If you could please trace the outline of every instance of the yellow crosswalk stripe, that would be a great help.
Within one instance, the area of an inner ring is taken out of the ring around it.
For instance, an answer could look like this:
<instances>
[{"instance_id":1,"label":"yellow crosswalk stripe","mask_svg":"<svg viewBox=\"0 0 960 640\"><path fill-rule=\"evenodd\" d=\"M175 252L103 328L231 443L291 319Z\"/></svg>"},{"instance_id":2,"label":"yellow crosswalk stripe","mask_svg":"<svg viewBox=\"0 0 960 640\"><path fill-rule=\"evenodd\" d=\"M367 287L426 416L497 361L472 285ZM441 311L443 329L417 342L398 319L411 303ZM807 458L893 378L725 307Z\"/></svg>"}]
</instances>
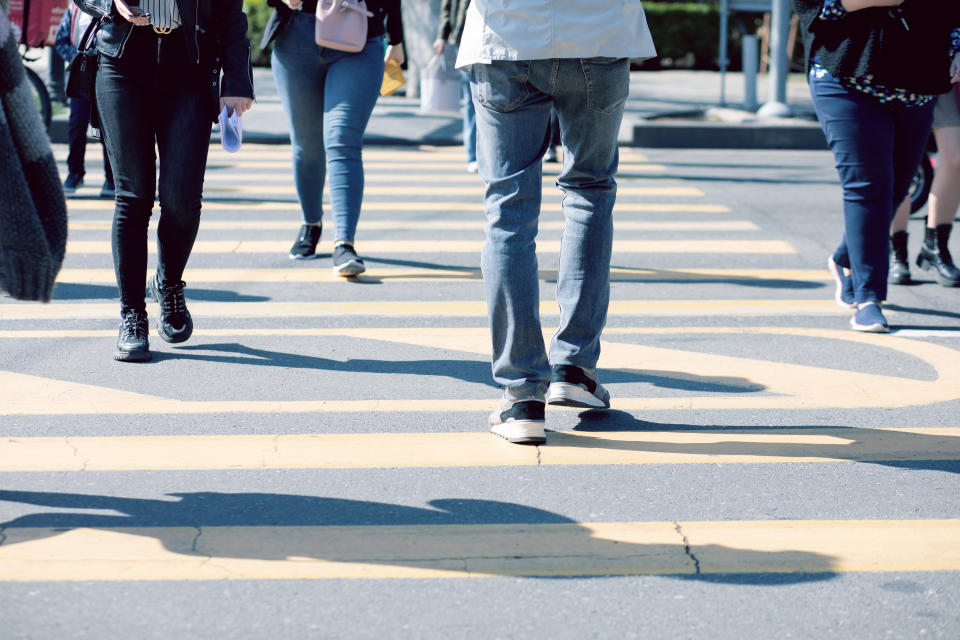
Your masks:
<instances>
[{"instance_id":1,"label":"yellow crosswalk stripe","mask_svg":"<svg viewBox=\"0 0 960 640\"><path fill-rule=\"evenodd\" d=\"M543 524L435 524L388 526L204 526L68 528L7 528L0 550L0 581L306 579L375 579L514 576L566 576L761 573L825 574L843 572L960 571L960 519L935 520L839 520L624 522L566 522ZM395 509L400 518L409 513L434 520L448 517L444 509L456 509L456 501L438 502L430 510L383 504L385 510ZM303 497L304 510L324 508L328 499ZM175 501L159 503L175 511ZM559 515L543 512L546 517L562 519ZM117 501L120 510L129 504Z\"/></svg>"},{"instance_id":2,"label":"yellow crosswalk stripe","mask_svg":"<svg viewBox=\"0 0 960 640\"><path fill-rule=\"evenodd\" d=\"M723 231L743 231L752 232L759 231L759 227L751 222L743 220L721 221L638 221L627 220L615 222L616 231L698 231L702 232ZM420 231L424 230L439 231L480 230L485 229L486 221L482 216L459 220L408 220L386 219L361 219L358 225L359 231L400 231L409 230ZM204 219L201 224L201 230L247 230L266 231L271 230L294 231L302 224L300 220L291 219L283 220L216 220ZM108 230L112 228L112 220L71 220L69 226L70 231ZM553 231L562 230L565 222L558 220L544 220L539 223L539 230Z\"/></svg>"},{"instance_id":3,"label":"yellow crosswalk stripe","mask_svg":"<svg viewBox=\"0 0 960 640\"><path fill-rule=\"evenodd\" d=\"M482 185L448 186L432 186L400 184L393 186L368 186L364 188L364 196L392 196L396 197L425 196L459 196L481 199L485 190ZM222 194L274 194L278 193L295 195L295 190L292 184L256 185L233 183L213 184L208 182L204 186L204 196L216 196ZM617 190L618 196L646 196L701 197L706 194L699 188L682 186L670 187L652 187L620 186ZM544 197L560 198L563 194L560 189L549 188L544 190Z\"/></svg>"},{"instance_id":4,"label":"yellow crosswalk stripe","mask_svg":"<svg viewBox=\"0 0 960 640\"><path fill-rule=\"evenodd\" d=\"M614 240L613 253L676 253L680 254L697 253L722 254L796 254L796 250L789 242L776 240L689 240ZM441 243L435 240L419 241L364 240L356 245L364 257L371 258L378 253L400 253L404 254L427 253L467 253L478 254L482 249L484 240L469 241L444 239ZM227 240L212 241L200 240L195 243L192 254L256 254L263 253L287 255L291 241ZM67 243L67 254L111 254L111 244L107 241L92 241L72 240ZM539 253L559 253L561 245L560 241L537 241L536 248ZM155 246L151 242L150 251L155 251ZM332 251L332 241L330 241L328 251ZM477 232L482 238L482 233L478 228Z\"/></svg>"},{"instance_id":5,"label":"yellow crosswalk stripe","mask_svg":"<svg viewBox=\"0 0 960 640\"><path fill-rule=\"evenodd\" d=\"M339 469L577 465L732 464L820 463L854 461L960 460L960 428L867 429L822 429L642 431L565 431L548 433L548 444L537 447L519 447L489 433L406 433L172 436L60 437L29 437L0 439L0 472L121 471L260 469ZM481 407L488 410L491 401L484 400ZM482 404L474 400L466 406Z\"/></svg>"},{"instance_id":6,"label":"yellow crosswalk stripe","mask_svg":"<svg viewBox=\"0 0 960 640\"><path fill-rule=\"evenodd\" d=\"M814 282L831 281L831 277L825 269L687 269L667 270L613 267L610 272L611 282L637 282L662 281L751 283L761 281L797 281ZM209 269L188 267L183 278L193 285L205 283L284 282L340 282L344 279L326 268L247 269ZM404 268L390 269L371 268L357 279L361 281L465 281L482 279L481 270L476 268L453 269L443 268ZM91 269L65 268L58 273L58 283L112 284L116 282L114 269ZM554 269L540 269L539 276L542 280L555 281L559 273Z\"/></svg>"},{"instance_id":7,"label":"yellow crosswalk stripe","mask_svg":"<svg viewBox=\"0 0 960 640\"><path fill-rule=\"evenodd\" d=\"M477 202L429 201L415 201L363 202L363 212L399 212L403 211L426 212L431 211L483 213L483 204L478 198ZM292 201L227 199L229 200L205 200L202 205L204 211L257 212L301 212L300 204ZM730 209L724 205L691 203L640 203L618 202L615 206L615 214L630 212L645 213L729 213ZM113 212L115 203L109 200L72 198L67 201L70 213L91 211L100 212ZM559 203L543 203L542 214L561 214L561 209ZM205 224L208 218L204 218L201 227Z\"/></svg>"},{"instance_id":8,"label":"yellow crosswalk stripe","mask_svg":"<svg viewBox=\"0 0 960 640\"><path fill-rule=\"evenodd\" d=\"M189 308L194 317L232 317L263 318L348 316L353 315L387 317L435 317L466 316L487 317L486 304L481 301L366 301L321 302L302 301L298 302L191 302ZM785 314L818 315L835 315L845 311L838 308L832 300L748 299L725 300L611 300L610 315L637 315L655 317L709 317L726 315L760 317L781 316ZM119 316L116 304L55 302L51 304L29 303L0 304L0 320L82 319L113 319ZM554 302L542 302L540 312L544 315L555 315L559 312Z\"/></svg>"},{"instance_id":9,"label":"yellow crosswalk stripe","mask_svg":"<svg viewBox=\"0 0 960 640\"><path fill-rule=\"evenodd\" d=\"M458 159L439 162L434 159L415 159L409 162L373 160L365 158L363 164L367 178L371 177L376 171L386 170L413 173L424 171L441 171L452 174L466 175L464 162ZM209 176L216 172L261 169L275 169L279 171L292 172L291 158L271 160L213 161L208 162L206 175ZM667 171L666 165L646 162L627 162L621 161L619 165L617 177L634 172L645 173L658 173ZM558 175L559 168L544 165L543 170L544 175ZM88 171L88 175L102 178L102 176ZM473 179L480 180L475 175Z\"/></svg>"}]
</instances>

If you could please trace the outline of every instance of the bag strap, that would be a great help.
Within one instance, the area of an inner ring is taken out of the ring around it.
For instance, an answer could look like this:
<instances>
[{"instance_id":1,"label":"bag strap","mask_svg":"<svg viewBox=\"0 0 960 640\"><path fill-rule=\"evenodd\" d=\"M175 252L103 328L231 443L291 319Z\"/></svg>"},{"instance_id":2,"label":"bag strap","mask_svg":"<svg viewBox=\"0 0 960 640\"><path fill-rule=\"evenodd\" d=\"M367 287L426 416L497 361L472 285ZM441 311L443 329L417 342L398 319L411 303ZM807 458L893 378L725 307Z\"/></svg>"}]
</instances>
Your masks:
<instances>
[{"instance_id":1,"label":"bag strap","mask_svg":"<svg viewBox=\"0 0 960 640\"><path fill-rule=\"evenodd\" d=\"M94 48L94 40L97 32L102 24L104 17L100 16L90 22L79 42L77 48L78 52L86 52L93 48Z\"/></svg>"}]
</instances>

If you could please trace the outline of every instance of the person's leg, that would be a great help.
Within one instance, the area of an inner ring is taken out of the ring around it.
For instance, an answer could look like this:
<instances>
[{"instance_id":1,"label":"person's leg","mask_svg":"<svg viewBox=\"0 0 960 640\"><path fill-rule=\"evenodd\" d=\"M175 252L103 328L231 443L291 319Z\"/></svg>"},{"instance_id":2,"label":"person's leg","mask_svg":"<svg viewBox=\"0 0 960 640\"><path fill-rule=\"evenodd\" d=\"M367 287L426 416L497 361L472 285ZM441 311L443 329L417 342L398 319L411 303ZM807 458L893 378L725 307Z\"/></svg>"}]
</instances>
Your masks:
<instances>
[{"instance_id":1,"label":"person's leg","mask_svg":"<svg viewBox=\"0 0 960 640\"><path fill-rule=\"evenodd\" d=\"M101 147L103 154L104 182L101 192L101 197L106 197L111 198L115 197L115 187L112 170L106 150L106 144L101 131Z\"/></svg>"},{"instance_id":2,"label":"person's leg","mask_svg":"<svg viewBox=\"0 0 960 640\"><path fill-rule=\"evenodd\" d=\"M929 197L927 221L923 246L917 262L923 268L934 268L939 282L945 286L960 286L960 272L954 263L948 247L949 238L960 201L960 126L934 128L938 151L937 165Z\"/></svg>"},{"instance_id":3,"label":"person's leg","mask_svg":"<svg viewBox=\"0 0 960 640\"><path fill-rule=\"evenodd\" d=\"M476 172L476 114L470 86L470 75L460 70L460 72L463 82L463 96L464 100L463 117L463 125L462 134L468 167L468 171Z\"/></svg>"},{"instance_id":4,"label":"person's leg","mask_svg":"<svg viewBox=\"0 0 960 640\"><path fill-rule=\"evenodd\" d=\"M158 323L158 333L167 342L184 342L192 333L193 323L185 303L183 292L183 274L199 229L203 184L209 145L210 121L208 96L204 87L187 87L178 91L174 91L158 101L159 116L157 139L159 158L159 200L161 212L157 230L158 258L157 272L151 283L151 291L161 306L161 316Z\"/></svg>"},{"instance_id":5,"label":"person's leg","mask_svg":"<svg viewBox=\"0 0 960 640\"><path fill-rule=\"evenodd\" d=\"M613 211L616 195L615 175L618 164L617 139L629 86L629 61L625 59L598 58L578 60L561 60L554 99L564 153L563 167L556 183L564 192L562 204L565 222L562 236L557 293L560 310L560 325L550 344L550 362L553 367L549 401L553 404L602 407L609 406L609 395L596 382L595 368L600 354L600 335L605 324L609 300L609 272L613 235ZM589 380L579 379L576 369L585 370Z\"/></svg>"},{"instance_id":6,"label":"person's leg","mask_svg":"<svg viewBox=\"0 0 960 640\"><path fill-rule=\"evenodd\" d=\"M478 64L473 67L472 86L477 118L477 153L479 174L486 183L485 208L487 218L486 239L482 254L482 266L492 337L492 368L494 380L505 388L505 397L510 400L534 399L543 402L549 377L549 367L540 325L538 264L535 249L542 190L542 158L548 143L551 96L530 88L531 68L550 64L554 61L495 61L491 64Z\"/></svg>"},{"instance_id":7,"label":"person's leg","mask_svg":"<svg viewBox=\"0 0 960 640\"><path fill-rule=\"evenodd\" d=\"M895 126L891 108L864 94L845 88L830 75L819 78L811 77L811 87L817 112L833 155L843 189L844 215L844 237L833 258L838 265L851 268L854 300L857 304L884 301L887 291L889 228L894 208L893 184L894 176Z\"/></svg>"},{"instance_id":8,"label":"person's leg","mask_svg":"<svg viewBox=\"0 0 960 640\"><path fill-rule=\"evenodd\" d=\"M362 162L363 136L379 94L384 65L382 36L370 38L362 51L352 54L328 50L323 51L329 62L324 90L323 139L327 154L330 198L335 218L335 243L353 245L363 197L364 173Z\"/></svg>"},{"instance_id":9,"label":"person's leg","mask_svg":"<svg viewBox=\"0 0 960 640\"><path fill-rule=\"evenodd\" d=\"M69 148L67 160L68 176L64 184L65 193L73 193L78 187L82 185L85 174L85 153L91 105L89 100L84 98L70 98L70 110L68 126L68 140Z\"/></svg>"},{"instance_id":10,"label":"person's leg","mask_svg":"<svg viewBox=\"0 0 960 640\"><path fill-rule=\"evenodd\" d=\"M325 152L323 142L323 108L325 65L314 39L314 21L312 16L295 13L288 21L276 38L270 64L289 125L293 160L294 180L305 224L321 224L323 213L322 201L325 176Z\"/></svg>"},{"instance_id":11,"label":"person's leg","mask_svg":"<svg viewBox=\"0 0 960 640\"><path fill-rule=\"evenodd\" d=\"M890 262L888 280L889 284L910 284L912 280L910 272L908 256L908 225L911 206L910 197L903 199L896 211L890 227Z\"/></svg>"},{"instance_id":12,"label":"person's leg","mask_svg":"<svg viewBox=\"0 0 960 640\"><path fill-rule=\"evenodd\" d=\"M150 358L146 332L146 315L144 293L147 265L147 230L156 191L156 178L154 145L156 125L154 111L156 92L147 85L136 82L135 60L128 64L104 57L100 61L96 86L96 97L108 155L110 159L117 192L112 232L112 249L123 320L116 358L120 360L145 360Z\"/></svg>"}]
</instances>

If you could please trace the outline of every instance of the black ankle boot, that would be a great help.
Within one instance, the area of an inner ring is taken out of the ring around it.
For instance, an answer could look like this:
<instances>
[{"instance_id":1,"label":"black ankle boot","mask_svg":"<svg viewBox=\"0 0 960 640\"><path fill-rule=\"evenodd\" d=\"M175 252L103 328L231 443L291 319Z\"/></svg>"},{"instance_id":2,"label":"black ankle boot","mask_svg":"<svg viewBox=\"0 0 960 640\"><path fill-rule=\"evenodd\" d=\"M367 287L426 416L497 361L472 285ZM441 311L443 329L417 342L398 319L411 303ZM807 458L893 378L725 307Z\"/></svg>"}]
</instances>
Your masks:
<instances>
[{"instance_id":1,"label":"black ankle boot","mask_svg":"<svg viewBox=\"0 0 960 640\"><path fill-rule=\"evenodd\" d=\"M938 225L935 229L925 228L925 238L917 259L917 264L921 269L928 270L933 267L936 271L936 277L941 285L949 287L960 287L960 272L954 264L948 248L948 242L952 227L951 223L944 225Z\"/></svg>"},{"instance_id":2,"label":"black ankle boot","mask_svg":"<svg viewBox=\"0 0 960 640\"><path fill-rule=\"evenodd\" d=\"M908 233L905 231L897 231L892 234L890 238L890 250L891 248L888 282L892 284L911 284L911 279L907 249Z\"/></svg>"}]
</instances>

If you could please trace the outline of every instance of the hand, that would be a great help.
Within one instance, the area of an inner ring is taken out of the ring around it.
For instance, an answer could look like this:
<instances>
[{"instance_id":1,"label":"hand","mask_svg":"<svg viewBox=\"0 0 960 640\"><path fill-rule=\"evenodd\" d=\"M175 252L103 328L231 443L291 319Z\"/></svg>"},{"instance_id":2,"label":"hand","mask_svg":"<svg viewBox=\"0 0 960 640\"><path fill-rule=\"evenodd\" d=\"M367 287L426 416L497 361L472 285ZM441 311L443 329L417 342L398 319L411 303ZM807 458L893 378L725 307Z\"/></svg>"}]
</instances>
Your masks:
<instances>
[{"instance_id":1,"label":"hand","mask_svg":"<svg viewBox=\"0 0 960 640\"><path fill-rule=\"evenodd\" d=\"M441 39L437 38L439 39L435 40L432 46L433 50L439 55L442 55L445 49L445 42Z\"/></svg>"},{"instance_id":2,"label":"hand","mask_svg":"<svg viewBox=\"0 0 960 640\"><path fill-rule=\"evenodd\" d=\"M150 24L150 14L146 13L139 13L135 14L124 0L114 0L114 5L117 9L118 13L126 20L136 26L146 26Z\"/></svg>"},{"instance_id":3,"label":"hand","mask_svg":"<svg viewBox=\"0 0 960 640\"><path fill-rule=\"evenodd\" d=\"M248 111L252 106L252 99L247 97L221 97L219 102L221 111L225 107L227 107L228 115L232 112L236 112L238 116L242 116L244 112Z\"/></svg>"},{"instance_id":4,"label":"hand","mask_svg":"<svg viewBox=\"0 0 960 640\"><path fill-rule=\"evenodd\" d=\"M302 5L302 0L282 0L292 10L296 11L300 9Z\"/></svg>"},{"instance_id":5,"label":"hand","mask_svg":"<svg viewBox=\"0 0 960 640\"><path fill-rule=\"evenodd\" d=\"M391 44L387 49L384 59L385 61L393 60L402 65L405 59L403 51L402 45L398 44Z\"/></svg>"},{"instance_id":6,"label":"hand","mask_svg":"<svg viewBox=\"0 0 960 640\"><path fill-rule=\"evenodd\" d=\"M960 52L953 57L952 62L950 67L951 83L960 83Z\"/></svg>"}]
</instances>

